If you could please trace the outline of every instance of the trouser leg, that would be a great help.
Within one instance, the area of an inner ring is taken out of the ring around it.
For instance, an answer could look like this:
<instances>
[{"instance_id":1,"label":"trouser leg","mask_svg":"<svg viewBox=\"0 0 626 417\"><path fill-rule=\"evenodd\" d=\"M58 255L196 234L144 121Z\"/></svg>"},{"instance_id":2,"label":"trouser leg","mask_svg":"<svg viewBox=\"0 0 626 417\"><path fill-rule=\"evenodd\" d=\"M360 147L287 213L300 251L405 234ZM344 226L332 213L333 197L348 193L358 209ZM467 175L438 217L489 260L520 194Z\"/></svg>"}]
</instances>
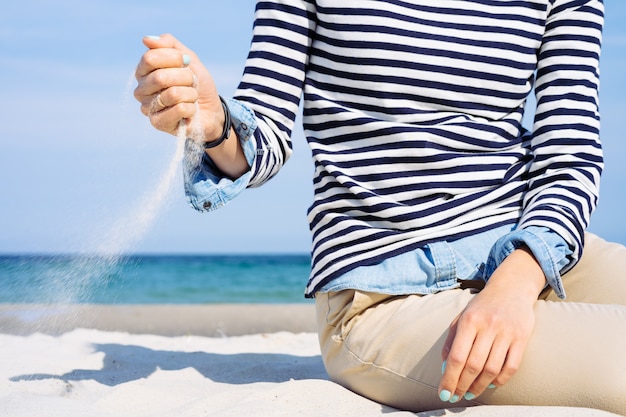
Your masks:
<instances>
[{"instance_id":1,"label":"trouser leg","mask_svg":"<svg viewBox=\"0 0 626 417\"><path fill-rule=\"evenodd\" d=\"M442 408L443 404L438 397L437 388L441 375L441 348L445 339L445 331L455 315L462 310L468 299L469 291L454 290L433 296L409 296L391 297L383 295L346 290L336 293L318 294L316 302L321 349L327 371L332 380L372 400L401 409L419 411ZM449 316L451 321L444 324Z\"/></svg>"}]
</instances>

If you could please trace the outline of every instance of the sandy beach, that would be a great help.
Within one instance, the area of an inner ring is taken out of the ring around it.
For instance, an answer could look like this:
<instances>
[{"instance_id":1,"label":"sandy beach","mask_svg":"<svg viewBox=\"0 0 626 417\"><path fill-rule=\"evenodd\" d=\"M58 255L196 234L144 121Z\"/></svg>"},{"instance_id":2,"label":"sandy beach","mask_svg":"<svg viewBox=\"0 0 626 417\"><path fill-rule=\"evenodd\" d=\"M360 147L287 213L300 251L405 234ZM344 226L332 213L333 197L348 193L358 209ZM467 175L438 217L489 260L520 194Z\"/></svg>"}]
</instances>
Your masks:
<instances>
[{"instance_id":1,"label":"sandy beach","mask_svg":"<svg viewBox=\"0 0 626 417\"><path fill-rule=\"evenodd\" d=\"M548 407L483 406L464 409L446 408L416 414L380 405L357 395L328 380L320 355L314 323L313 304L263 305L146 305L112 306L104 305L70 306L6 305L0 305L0 416L23 417L88 416L92 417L125 416L379 416L465 416L532 417L537 416L588 417L615 416L602 411L578 408Z\"/></svg>"}]
</instances>

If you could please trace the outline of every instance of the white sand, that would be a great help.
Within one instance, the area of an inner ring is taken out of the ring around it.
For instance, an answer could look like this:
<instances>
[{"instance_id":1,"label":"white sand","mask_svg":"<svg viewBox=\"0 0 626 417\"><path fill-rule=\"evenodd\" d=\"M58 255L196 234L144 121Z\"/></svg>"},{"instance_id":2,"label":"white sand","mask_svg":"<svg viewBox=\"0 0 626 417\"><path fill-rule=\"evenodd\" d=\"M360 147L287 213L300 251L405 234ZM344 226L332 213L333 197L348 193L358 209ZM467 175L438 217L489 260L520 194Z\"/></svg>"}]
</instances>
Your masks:
<instances>
[{"instance_id":1,"label":"white sand","mask_svg":"<svg viewBox=\"0 0 626 417\"><path fill-rule=\"evenodd\" d=\"M162 336L77 328L56 336L39 333L25 334L0 334L0 416L21 417L62 417L149 416L153 417L240 416L409 416L414 414L385 407L358 396L328 380L322 364L315 334L282 332L217 338L202 336ZM539 407L477 407L470 409L455 409L424 412L418 416L468 416L529 417L540 416L587 417L614 416L610 413L586 409Z\"/></svg>"}]
</instances>

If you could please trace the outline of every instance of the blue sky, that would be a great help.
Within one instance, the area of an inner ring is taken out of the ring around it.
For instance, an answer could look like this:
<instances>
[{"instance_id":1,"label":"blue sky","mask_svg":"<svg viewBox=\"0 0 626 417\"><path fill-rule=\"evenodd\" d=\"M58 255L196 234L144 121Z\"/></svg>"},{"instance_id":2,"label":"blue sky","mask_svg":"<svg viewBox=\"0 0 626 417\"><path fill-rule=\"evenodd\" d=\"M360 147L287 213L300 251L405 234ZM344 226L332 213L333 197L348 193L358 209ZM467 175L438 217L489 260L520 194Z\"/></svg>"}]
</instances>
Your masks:
<instances>
[{"instance_id":1,"label":"blue sky","mask_svg":"<svg viewBox=\"0 0 626 417\"><path fill-rule=\"evenodd\" d=\"M230 95L236 87L247 53L255 1L251 0L208 1L36 0L4 3L0 15L0 247L0 253L37 252L60 252L88 250L95 236L126 215L142 195L153 190L175 151L175 139L151 129L132 96L134 67L144 50L141 40L143 35L170 32L197 52L213 74L223 95ZM202 253L245 252L309 252L309 237L305 211L311 199L310 175L312 170L307 146L299 129L294 136L295 155L279 175L261 189L249 190L224 209L210 214L198 214L186 204L180 180L163 212L133 250L137 252ZM602 89L603 139L607 165L603 179L600 206L592 219L591 230L608 239L626 243L626 224L624 220L626 165L626 142L621 124L626 116L626 24L626 1L605 0L607 15L602 63Z\"/></svg>"}]
</instances>

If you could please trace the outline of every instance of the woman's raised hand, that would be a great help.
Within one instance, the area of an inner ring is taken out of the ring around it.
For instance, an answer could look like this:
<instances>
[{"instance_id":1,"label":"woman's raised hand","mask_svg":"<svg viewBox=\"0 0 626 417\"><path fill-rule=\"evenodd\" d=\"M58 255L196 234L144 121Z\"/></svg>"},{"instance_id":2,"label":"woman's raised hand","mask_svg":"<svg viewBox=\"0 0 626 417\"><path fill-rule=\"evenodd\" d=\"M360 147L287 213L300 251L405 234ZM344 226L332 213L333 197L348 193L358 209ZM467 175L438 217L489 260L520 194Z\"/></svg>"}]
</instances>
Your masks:
<instances>
[{"instance_id":1,"label":"woman's raised hand","mask_svg":"<svg viewBox=\"0 0 626 417\"><path fill-rule=\"evenodd\" d=\"M151 124L159 130L176 135L181 121L187 121L187 135L199 140L210 141L220 136L224 125L224 114L213 79L196 54L171 35L166 34L159 36L145 36L142 41L148 49L141 58L135 73L138 85L134 92L135 97L141 104L141 112L149 117Z\"/></svg>"}]
</instances>

